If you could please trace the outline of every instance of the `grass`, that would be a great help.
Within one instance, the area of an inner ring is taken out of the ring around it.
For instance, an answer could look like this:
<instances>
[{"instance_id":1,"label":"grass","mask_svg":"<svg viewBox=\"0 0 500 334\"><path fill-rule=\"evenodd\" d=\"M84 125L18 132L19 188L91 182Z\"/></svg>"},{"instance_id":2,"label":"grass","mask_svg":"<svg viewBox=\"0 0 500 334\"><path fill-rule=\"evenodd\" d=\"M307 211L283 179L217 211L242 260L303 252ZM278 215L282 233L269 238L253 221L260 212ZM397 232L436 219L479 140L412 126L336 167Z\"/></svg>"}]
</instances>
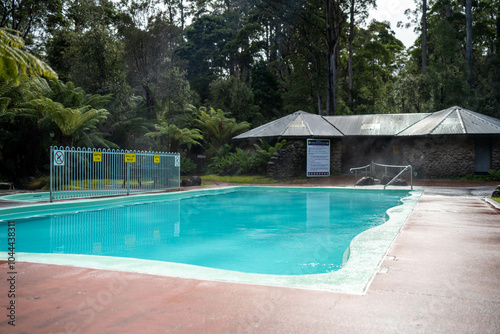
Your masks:
<instances>
[{"instance_id":1,"label":"grass","mask_svg":"<svg viewBox=\"0 0 500 334\"><path fill-rule=\"evenodd\" d=\"M500 203L500 197L492 197L493 200L499 203Z\"/></svg>"},{"instance_id":2,"label":"grass","mask_svg":"<svg viewBox=\"0 0 500 334\"><path fill-rule=\"evenodd\" d=\"M278 181L259 175L253 175L231 176L208 175L202 176L202 180L213 181L233 183L254 184L274 184L278 183Z\"/></svg>"}]
</instances>

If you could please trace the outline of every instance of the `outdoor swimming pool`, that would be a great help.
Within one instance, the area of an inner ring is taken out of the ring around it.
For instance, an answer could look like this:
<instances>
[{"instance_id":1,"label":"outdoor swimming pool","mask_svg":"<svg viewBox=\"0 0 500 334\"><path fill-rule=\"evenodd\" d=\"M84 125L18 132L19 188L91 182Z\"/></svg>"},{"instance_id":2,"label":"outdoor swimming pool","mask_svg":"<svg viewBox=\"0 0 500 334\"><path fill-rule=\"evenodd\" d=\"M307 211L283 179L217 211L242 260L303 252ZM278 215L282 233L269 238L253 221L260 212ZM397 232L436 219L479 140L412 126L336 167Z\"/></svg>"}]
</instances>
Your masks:
<instances>
[{"instance_id":1,"label":"outdoor swimming pool","mask_svg":"<svg viewBox=\"0 0 500 334\"><path fill-rule=\"evenodd\" d=\"M404 204L410 196L408 191L402 191L314 188L253 187L234 187L212 191L192 191L129 197L117 199L79 201L31 206L36 210L23 216L20 208L13 208L0 223L0 243L7 244L7 221L14 219L16 228L16 252L52 259L58 256L70 256L95 261L101 259L121 261L140 259L144 266L167 262L172 267L198 271L205 269L222 276L222 280L235 274L242 277L247 273L251 275L288 277L292 279L299 277L319 278L323 274L330 274L346 266L346 260L353 254L352 241L363 232L386 224L388 210L403 211L406 220L408 209ZM387 242L383 251L384 255L388 247ZM37 211L36 207L45 208Z\"/></svg>"}]
</instances>

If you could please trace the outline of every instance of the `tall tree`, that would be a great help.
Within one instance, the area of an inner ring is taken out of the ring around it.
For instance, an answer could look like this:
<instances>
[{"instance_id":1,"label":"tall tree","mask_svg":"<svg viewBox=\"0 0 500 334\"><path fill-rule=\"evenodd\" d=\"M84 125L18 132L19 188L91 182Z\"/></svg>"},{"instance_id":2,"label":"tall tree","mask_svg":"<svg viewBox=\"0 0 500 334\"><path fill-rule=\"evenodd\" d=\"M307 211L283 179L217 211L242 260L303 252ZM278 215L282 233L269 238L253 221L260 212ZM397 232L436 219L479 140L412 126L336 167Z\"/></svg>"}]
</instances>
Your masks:
<instances>
[{"instance_id":1,"label":"tall tree","mask_svg":"<svg viewBox=\"0 0 500 334\"><path fill-rule=\"evenodd\" d=\"M62 23L63 15L63 6L64 0L2 0L0 3L0 27L9 28L20 32L22 38L29 44L36 38L43 37L44 33L56 27Z\"/></svg>"},{"instance_id":2,"label":"tall tree","mask_svg":"<svg viewBox=\"0 0 500 334\"><path fill-rule=\"evenodd\" d=\"M227 54L226 45L232 36L232 32L227 23L222 16L210 15L203 15L195 20L186 30L186 35L187 41L179 45L175 52L176 55L187 62L187 76L191 86L200 96L202 101L208 100L209 96L209 84L223 74L227 63Z\"/></svg>"},{"instance_id":3,"label":"tall tree","mask_svg":"<svg viewBox=\"0 0 500 334\"><path fill-rule=\"evenodd\" d=\"M348 81L349 79L348 87L349 95L348 100L348 104L351 111L354 107L353 102L353 42L355 37L356 31L356 19L360 22L364 21L368 15L367 9L371 6L376 6L375 0L349 0L349 25L348 48Z\"/></svg>"},{"instance_id":4,"label":"tall tree","mask_svg":"<svg viewBox=\"0 0 500 334\"><path fill-rule=\"evenodd\" d=\"M472 88L473 68L472 61L473 63L472 54L472 47L473 49L472 40L472 0L466 0L465 6L466 18L466 59L468 71L467 81L469 88Z\"/></svg>"},{"instance_id":5,"label":"tall tree","mask_svg":"<svg viewBox=\"0 0 500 334\"><path fill-rule=\"evenodd\" d=\"M422 73L424 76L426 72L427 60L427 0L423 0L422 9Z\"/></svg>"},{"instance_id":6,"label":"tall tree","mask_svg":"<svg viewBox=\"0 0 500 334\"><path fill-rule=\"evenodd\" d=\"M333 0L326 0L326 37L327 45L326 60L327 68L326 72L327 74L326 115L335 115L335 94L337 74L336 61L336 54L339 37L338 30L336 26L336 5L338 5L337 1Z\"/></svg>"}]
</instances>

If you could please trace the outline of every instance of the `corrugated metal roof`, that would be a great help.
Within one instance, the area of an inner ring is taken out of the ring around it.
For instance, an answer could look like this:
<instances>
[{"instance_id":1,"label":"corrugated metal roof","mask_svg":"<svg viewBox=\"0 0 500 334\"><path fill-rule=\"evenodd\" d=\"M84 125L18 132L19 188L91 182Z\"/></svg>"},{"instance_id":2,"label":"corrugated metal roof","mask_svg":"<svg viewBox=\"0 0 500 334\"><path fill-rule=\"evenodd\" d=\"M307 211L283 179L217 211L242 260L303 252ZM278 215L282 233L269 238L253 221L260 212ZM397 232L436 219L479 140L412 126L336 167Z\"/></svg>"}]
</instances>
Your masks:
<instances>
[{"instance_id":1,"label":"corrugated metal roof","mask_svg":"<svg viewBox=\"0 0 500 334\"><path fill-rule=\"evenodd\" d=\"M475 134L500 134L500 120L477 113L460 107L456 106L433 113L397 135L399 136L414 136L437 135Z\"/></svg>"},{"instance_id":2,"label":"corrugated metal roof","mask_svg":"<svg viewBox=\"0 0 500 334\"><path fill-rule=\"evenodd\" d=\"M303 111L298 111L294 113L281 118L248 131L233 138L235 139L261 138L266 137L320 137L340 137L344 135L319 115L310 114Z\"/></svg>"},{"instance_id":3,"label":"corrugated metal roof","mask_svg":"<svg viewBox=\"0 0 500 334\"><path fill-rule=\"evenodd\" d=\"M434 113L390 114L357 115L347 116L321 116L299 111L258 127L233 138L234 139L241 139L271 137L331 137L354 136L418 136L471 134L500 135L500 120L459 107L455 106Z\"/></svg>"},{"instance_id":4,"label":"corrugated metal roof","mask_svg":"<svg viewBox=\"0 0 500 334\"><path fill-rule=\"evenodd\" d=\"M412 114L378 114L362 115L340 116L325 116L324 118L337 128L346 136L392 136L404 130L419 121L429 116L431 114L420 113L418 114L414 113Z\"/></svg>"},{"instance_id":5,"label":"corrugated metal roof","mask_svg":"<svg viewBox=\"0 0 500 334\"><path fill-rule=\"evenodd\" d=\"M467 134L500 134L500 120L495 118L480 114L463 108L460 114Z\"/></svg>"}]
</instances>

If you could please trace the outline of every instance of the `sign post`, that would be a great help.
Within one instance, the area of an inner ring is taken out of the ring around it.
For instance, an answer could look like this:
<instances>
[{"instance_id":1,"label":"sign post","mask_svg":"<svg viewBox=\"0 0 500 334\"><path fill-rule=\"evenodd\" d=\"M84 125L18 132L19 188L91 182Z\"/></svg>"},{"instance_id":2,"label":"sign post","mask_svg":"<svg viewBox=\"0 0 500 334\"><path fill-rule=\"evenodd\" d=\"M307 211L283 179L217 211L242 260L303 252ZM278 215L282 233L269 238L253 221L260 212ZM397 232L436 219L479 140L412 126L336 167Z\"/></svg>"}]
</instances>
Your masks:
<instances>
[{"instance_id":1,"label":"sign post","mask_svg":"<svg viewBox=\"0 0 500 334\"><path fill-rule=\"evenodd\" d=\"M307 139L307 177L315 177L330 176L330 140L326 139Z\"/></svg>"}]
</instances>

